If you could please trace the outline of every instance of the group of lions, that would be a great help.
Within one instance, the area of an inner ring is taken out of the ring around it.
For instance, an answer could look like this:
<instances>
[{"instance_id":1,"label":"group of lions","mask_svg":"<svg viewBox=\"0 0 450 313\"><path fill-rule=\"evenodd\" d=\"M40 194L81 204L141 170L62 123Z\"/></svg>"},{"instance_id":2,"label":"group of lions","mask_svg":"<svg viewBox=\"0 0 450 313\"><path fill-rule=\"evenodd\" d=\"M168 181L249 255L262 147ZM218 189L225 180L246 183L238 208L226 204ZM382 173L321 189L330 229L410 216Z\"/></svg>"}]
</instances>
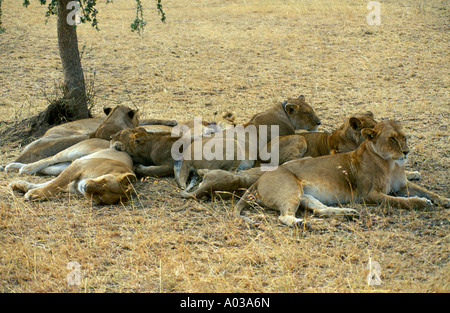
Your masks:
<instances>
[{"instance_id":1,"label":"group of lions","mask_svg":"<svg viewBox=\"0 0 450 313\"><path fill-rule=\"evenodd\" d=\"M25 194L25 199L34 201L47 200L62 192L81 194L99 204L111 204L130 200L138 177L155 177L174 176L182 197L198 199L219 194L236 194L241 197L234 209L234 216L242 218L241 212L252 200L265 207L276 209L280 212L279 221L289 226L303 224L303 220L295 216L298 208L311 210L319 216L342 215L358 216L358 211L342 205L357 203L383 204L399 208L424 209L436 205L450 208L450 200L427 190L410 181L420 177L419 172L407 172L405 168L408 152L407 137L399 123L392 121L377 122L372 112L360 112L349 117L331 133L317 131L321 121L304 97L288 99L263 112L254 115L244 126L254 125L257 130L261 125L277 126L278 134L268 133L262 140L258 132L258 152L262 148L270 150L277 144L278 149L277 168L265 171L262 167L267 160L262 160L259 156L250 158L246 146L242 146L244 159L237 159L235 155L227 155L218 160L192 158L189 151L179 151L180 158L174 158L173 146L181 140L188 141L187 146L198 144L204 147L224 138L221 134L228 131L229 126L235 126L235 115L227 112L219 122L202 123L203 136L183 137L172 132L174 126L185 125L189 130L196 126L190 121L182 122L159 120L139 121L139 112L124 106L104 110L106 117L75 121L51 128L42 137L26 146L18 158L3 169L8 172L17 171L22 174L39 174L57 177L40 185L17 179L10 184L13 190Z\"/></svg>"}]
</instances>

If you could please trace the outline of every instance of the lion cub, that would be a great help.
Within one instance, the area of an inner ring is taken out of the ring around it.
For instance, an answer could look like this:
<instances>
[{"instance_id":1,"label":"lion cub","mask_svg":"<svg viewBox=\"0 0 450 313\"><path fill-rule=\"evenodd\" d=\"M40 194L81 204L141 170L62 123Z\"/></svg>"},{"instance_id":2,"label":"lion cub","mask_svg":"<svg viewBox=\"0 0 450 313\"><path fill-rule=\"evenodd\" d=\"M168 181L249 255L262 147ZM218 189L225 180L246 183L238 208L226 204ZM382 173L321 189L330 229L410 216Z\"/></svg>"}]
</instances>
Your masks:
<instances>
[{"instance_id":1,"label":"lion cub","mask_svg":"<svg viewBox=\"0 0 450 313\"><path fill-rule=\"evenodd\" d=\"M373 129L363 129L362 134L365 140L358 149L352 152L324 156L316 158L294 160L281 165L277 170L264 173L247 191L235 207L234 211L235 217L240 217L241 210L248 205L247 201L254 197L263 205L280 211L279 221L289 226L304 222L302 219L296 218L295 214L299 206L310 210L319 215L358 215L355 209L335 207L341 204L358 202L362 201L367 204L384 204L399 208L412 209L424 209L429 207L434 203L446 207L450 207L450 200L427 190L406 180L405 165L409 149L406 142L406 137L398 123L391 121L379 122ZM393 196L388 194L395 194L400 196Z\"/></svg>"},{"instance_id":2,"label":"lion cub","mask_svg":"<svg viewBox=\"0 0 450 313\"><path fill-rule=\"evenodd\" d=\"M174 160L171 153L172 145L181 138L172 136L170 132L157 132L153 133L149 132L143 127L138 127L131 129L125 129L111 136L110 145L111 148L128 153L131 157L135 165L135 173L141 176L148 176L157 177L170 176L174 174Z\"/></svg>"}]
</instances>

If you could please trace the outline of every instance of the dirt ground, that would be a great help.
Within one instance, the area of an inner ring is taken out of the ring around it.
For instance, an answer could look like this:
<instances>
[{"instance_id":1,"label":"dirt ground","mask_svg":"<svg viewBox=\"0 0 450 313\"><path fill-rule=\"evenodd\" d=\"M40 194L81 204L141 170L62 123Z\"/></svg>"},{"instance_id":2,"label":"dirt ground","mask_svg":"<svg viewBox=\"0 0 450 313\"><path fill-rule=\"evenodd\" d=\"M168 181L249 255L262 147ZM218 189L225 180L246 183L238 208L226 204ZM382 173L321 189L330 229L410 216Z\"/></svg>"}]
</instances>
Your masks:
<instances>
[{"instance_id":1,"label":"dirt ground","mask_svg":"<svg viewBox=\"0 0 450 313\"><path fill-rule=\"evenodd\" d=\"M87 25L78 26L79 45L87 78L96 85L94 115L100 115L102 107L123 104L140 108L141 116L182 120L195 117L213 121L223 111L234 110L240 123L286 98L303 94L322 120L322 129L331 131L352 113L371 110L378 120L393 119L401 121L410 138L411 153L408 167L423 174L419 184L446 197L450 197L449 106L449 1L381 1L381 25L371 27L366 21L368 1L295 1L245 0L235 1L197 0L163 1L168 22L161 24L155 6L144 3L147 23L143 37L129 31L135 12L133 0L98 3L100 32ZM311 230L287 228L278 221L276 212L255 207L246 214L262 222L259 229L233 219L230 213L236 200L182 200L173 178L151 178L136 185L137 194L131 203L124 205L98 206L81 197L63 195L49 202L31 203L11 191L8 185L18 174L0 172L0 292L360 292L449 292L449 211L438 206L425 212L357 205L362 217L354 221L338 218L321 219L299 211L312 225ZM23 8L20 1L4 0L2 4L4 33L0 35L0 128L10 126L45 109L51 96L62 79L56 34L56 20L53 16L45 23L45 8L33 0L28 8ZM1 165L13 161L23 148L20 143L0 138ZM368 284L369 261L379 263L380 285ZM81 274L75 286L68 284L68 278L79 269ZM31 181L45 181L46 177L32 176Z\"/></svg>"}]
</instances>

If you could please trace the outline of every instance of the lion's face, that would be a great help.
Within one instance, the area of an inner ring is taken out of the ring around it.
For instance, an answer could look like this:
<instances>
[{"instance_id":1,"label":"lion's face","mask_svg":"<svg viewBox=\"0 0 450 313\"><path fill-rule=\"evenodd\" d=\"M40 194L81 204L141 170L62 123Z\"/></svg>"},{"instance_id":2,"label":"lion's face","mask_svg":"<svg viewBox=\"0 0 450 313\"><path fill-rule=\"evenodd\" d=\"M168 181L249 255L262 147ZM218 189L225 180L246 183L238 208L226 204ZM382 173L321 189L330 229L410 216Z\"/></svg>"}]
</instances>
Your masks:
<instances>
[{"instance_id":1,"label":"lion's face","mask_svg":"<svg viewBox=\"0 0 450 313\"><path fill-rule=\"evenodd\" d=\"M374 116L372 112L368 111L369 112L359 113L355 114L349 118L349 119L343 126L344 132L348 138L358 146L364 141L364 138L360 131L365 128L374 128L377 123L374 119Z\"/></svg>"},{"instance_id":2,"label":"lion's face","mask_svg":"<svg viewBox=\"0 0 450 313\"><path fill-rule=\"evenodd\" d=\"M392 121L379 122L373 129L364 129L362 132L364 137L368 140L372 150L385 160L391 159L400 164L405 164L409 150L407 143L407 137L402 130L401 126L397 123Z\"/></svg>"},{"instance_id":3,"label":"lion's face","mask_svg":"<svg viewBox=\"0 0 450 313\"><path fill-rule=\"evenodd\" d=\"M92 199L95 203L100 204L113 204L121 202L127 202L130 198L133 191L132 183L136 181L136 177L130 174L126 174L120 177L109 174L92 179L87 179L82 187L82 191L85 196Z\"/></svg>"},{"instance_id":4,"label":"lion's face","mask_svg":"<svg viewBox=\"0 0 450 313\"><path fill-rule=\"evenodd\" d=\"M94 134L94 138L100 138L108 140L111 135L116 133L123 129L137 127L139 124L139 117L138 110L133 110L123 105L119 105L113 109L109 108L105 108L103 112L108 115L104 122L100 125Z\"/></svg>"},{"instance_id":5,"label":"lion's face","mask_svg":"<svg viewBox=\"0 0 450 313\"><path fill-rule=\"evenodd\" d=\"M289 118L295 129L304 129L310 131L316 131L321 122L319 118L316 114L311 106L307 104L303 96L298 97L300 98L290 98L284 103L284 107L287 114Z\"/></svg>"},{"instance_id":6,"label":"lion's face","mask_svg":"<svg viewBox=\"0 0 450 313\"><path fill-rule=\"evenodd\" d=\"M123 151L128 153L132 153L140 144L147 134L146 130L141 127L136 128L131 128L122 130L115 134L110 137L110 147L119 151Z\"/></svg>"},{"instance_id":7,"label":"lion's face","mask_svg":"<svg viewBox=\"0 0 450 313\"><path fill-rule=\"evenodd\" d=\"M129 154L135 163L147 164L145 153L144 152L144 156L141 157L145 144L148 134L145 128L139 127L131 129L125 129L111 136L110 141L110 148L125 152Z\"/></svg>"}]
</instances>

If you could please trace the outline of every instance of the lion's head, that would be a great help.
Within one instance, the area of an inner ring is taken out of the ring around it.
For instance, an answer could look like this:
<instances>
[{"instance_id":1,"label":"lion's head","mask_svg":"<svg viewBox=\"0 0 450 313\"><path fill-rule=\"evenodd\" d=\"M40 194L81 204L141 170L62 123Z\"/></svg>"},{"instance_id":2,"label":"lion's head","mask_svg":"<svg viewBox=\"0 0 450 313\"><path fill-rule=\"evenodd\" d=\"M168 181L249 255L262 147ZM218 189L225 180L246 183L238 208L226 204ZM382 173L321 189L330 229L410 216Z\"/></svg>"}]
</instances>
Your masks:
<instances>
[{"instance_id":1,"label":"lion's head","mask_svg":"<svg viewBox=\"0 0 450 313\"><path fill-rule=\"evenodd\" d=\"M345 152L350 151L355 149L361 145L365 139L361 133L362 129L369 128L373 128L377 123L374 119L373 113L369 111L362 113L357 113L353 115L342 125L337 133L336 140L338 142L333 142L334 148L338 152Z\"/></svg>"},{"instance_id":2,"label":"lion's head","mask_svg":"<svg viewBox=\"0 0 450 313\"><path fill-rule=\"evenodd\" d=\"M104 113L107 114L107 118L103 122L91 136L91 138L99 138L107 140L114 134L125 128L133 128L139 126L138 110L134 110L127 107L128 106L119 105L113 109L109 108L104 108Z\"/></svg>"},{"instance_id":3,"label":"lion's head","mask_svg":"<svg viewBox=\"0 0 450 313\"><path fill-rule=\"evenodd\" d=\"M289 98L282 103L283 107L291 122L295 129L304 129L310 131L315 131L321 123L320 118L316 114L311 106L305 101L305 97L302 95L297 98Z\"/></svg>"},{"instance_id":4,"label":"lion's head","mask_svg":"<svg viewBox=\"0 0 450 313\"><path fill-rule=\"evenodd\" d=\"M385 160L393 159L400 164L405 164L409 150L407 143L407 137L404 133L400 124L393 121L384 121L376 124L372 130L367 128L362 130L362 134L367 141L372 150L382 158Z\"/></svg>"},{"instance_id":5,"label":"lion's head","mask_svg":"<svg viewBox=\"0 0 450 313\"><path fill-rule=\"evenodd\" d=\"M147 136L147 131L142 127L135 128L128 128L120 131L111 136L110 137L110 147L119 151L123 151L128 153L132 153L141 143Z\"/></svg>"},{"instance_id":6,"label":"lion's head","mask_svg":"<svg viewBox=\"0 0 450 313\"><path fill-rule=\"evenodd\" d=\"M111 174L104 175L93 179L87 179L81 189L85 196L92 199L96 204L113 204L121 202L126 202L130 200L133 189L132 183L136 182L136 176L130 173L129 174L125 174L119 177Z\"/></svg>"},{"instance_id":7,"label":"lion's head","mask_svg":"<svg viewBox=\"0 0 450 313\"><path fill-rule=\"evenodd\" d=\"M157 143L160 139L154 136L161 136L161 138L171 134L168 132L148 133L144 127L133 128L125 129L115 134L110 137L110 148L114 149L128 153L131 157L134 163L146 165L150 165L148 160L149 160L151 151L146 143L153 141L153 143Z\"/></svg>"}]
</instances>

